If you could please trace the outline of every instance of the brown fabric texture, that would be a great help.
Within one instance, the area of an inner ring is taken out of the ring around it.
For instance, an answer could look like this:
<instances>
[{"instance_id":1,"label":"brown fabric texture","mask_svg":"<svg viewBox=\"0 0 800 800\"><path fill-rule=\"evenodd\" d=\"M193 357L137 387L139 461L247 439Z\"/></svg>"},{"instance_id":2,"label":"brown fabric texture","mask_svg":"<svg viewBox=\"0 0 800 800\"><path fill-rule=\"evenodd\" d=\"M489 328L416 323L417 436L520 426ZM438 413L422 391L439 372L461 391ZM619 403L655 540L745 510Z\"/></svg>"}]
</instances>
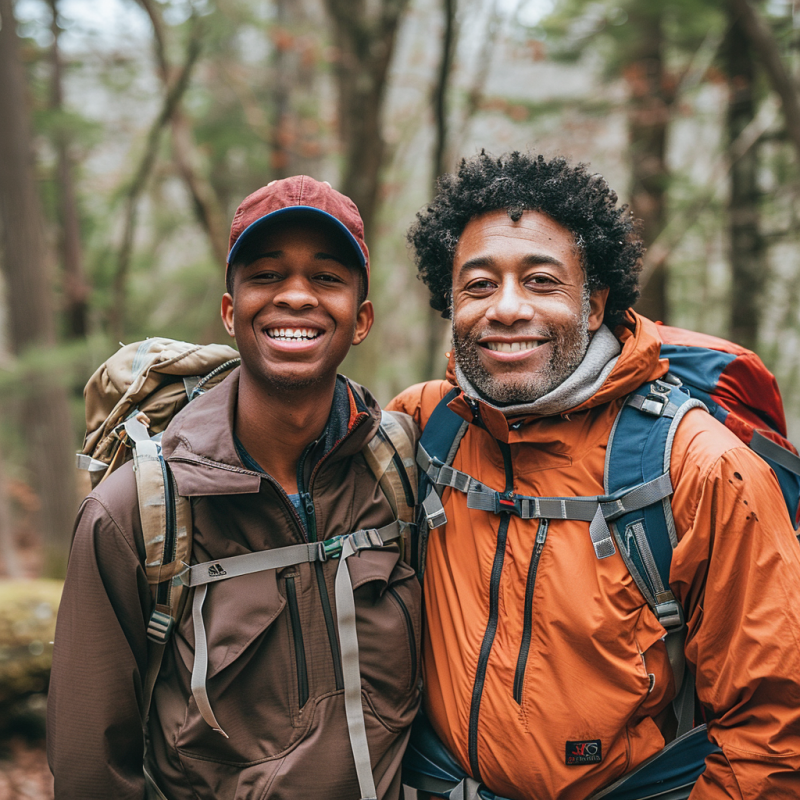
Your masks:
<instances>
[{"instance_id":1,"label":"brown fabric texture","mask_svg":"<svg viewBox=\"0 0 800 800\"><path fill-rule=\"evenodd\" d=\"M335 621L334 579L338 560L253 574L212 585L204 607L209 649L208 694L228 740L211 730L198 714L190 688L194 641L189 602L166 651L154 695L149 726L148 769L169 800L330 797L350 800L359 794L324 606L328 604ZM48 752L58 798L143 798L142 683L147 661L146 626L152 602L142 563L142 541L132 468L126 464L86 499L80 513L58 622L48 713ZM243 468L231 434L239 374L234 374L182 410L164 435L163 446L181 494L192 497L194 524L193 562L202 562L306 541L293 503L270 477ZM400 762L419 701L420 589L412 571L393 549L362 552L349 560L356 603L363 701L372 764L379 798L400 798ZM389 523L392 512L359 451L379 427L380 411L369 393L349 383L355 410L345 437L307 459L305 479L314 501L319 540ZM414 426L407 417L396 415L410 432Z\"/></svg>"},{"instance_id":2,"label":"brown fabric texture","mask_svg":"<svg viewBox=\"0 0 800 800\"><path fill-rule=\"evenodd\" d=\"M619 553L597 560L585 521L551 520L530 603L526 603L526 584L536 540L536 522L510 517L498 590L497 630L488 660L474 739L483 782L497 794L517 800L584 800L638 766L664 746L662 726L675 691L661 626L637 588ZM723 751L709 758L691 800L789 800L800 796L800 552L776 478L768 466L729 431L702 410L692 410L678 428L671 459L672 504L679 541L673 556L670 582L687 615L688 633L685 650L708 721L709 736ZM498 409L479 403L480 424L470 424L452 466L502 492L506 478L498 440L509 443L515 494L545 497L602 494L606 444L623 397L643 383L665 374L667 363L659 360L659 336L655 324L631 313L625 328L616 330L623 348L615 368L592 399L560 415L507 420ZM466 508L466 495L446 487L442 497L448 523L430 533L424 583L426 624L423 648L426 710L437 733L469 773L469 723L479 655L489 617L491 576L498 544L499 516ZM437 380L410 388L388 406L412 415L423 429L438 402L453 386ZM579 765L565 763L565 743L601 740L602 762ZM513 695L527 604L531 621L529 648L518 703ZM461 395L449 406L471 422L474 415Z\"/></svg>"}]
</instances>

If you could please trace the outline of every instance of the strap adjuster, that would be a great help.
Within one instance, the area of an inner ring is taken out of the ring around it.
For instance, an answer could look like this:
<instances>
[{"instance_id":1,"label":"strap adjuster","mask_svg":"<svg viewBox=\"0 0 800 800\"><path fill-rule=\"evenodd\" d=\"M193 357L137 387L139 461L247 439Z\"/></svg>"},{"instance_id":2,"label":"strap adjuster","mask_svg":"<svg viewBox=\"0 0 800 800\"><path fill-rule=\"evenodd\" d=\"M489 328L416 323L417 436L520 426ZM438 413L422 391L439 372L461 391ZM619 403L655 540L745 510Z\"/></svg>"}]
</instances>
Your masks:
<instances>
[{"instance_id":1,"label":"strap adjuster","mask_svg":"<svg viewBox=\"0 0 800 800\"><path fill-rule=\"evenodd\" d=\"M147 628L147 638L159 644L164 644L169 638L176 621L169 614L154 609L150 617Z\"/></svg>"},{"instance_id":2,"label":"strap adjuster","mask_svg":"<svg viewBox=\"0 0 800 800\"><path fill-rule=\"evenodd\" d=\"M643 399L641 406L641 411L656 417L661 417L664 413L669 403L669 397L663 394L651 392Z\"/></svg>"},{"instance_id":3,"label":"strap adjuster","mask_svg":"<svg viewBox=\"0 0 800 800\"><path fill-rule=\"evenodd\" d=\"M669 632L677 630L684 626L684 617L682 609L679 603L675 599L655 604L654 610L660 624Z\"/></svg>"},{"instance_id":4,"label":"strap adjuster","mask_svg":"<svg viewBox=\"0 0 800 800\"><path fill-rule=\"evenodd\" d=\"M325 562L333 558L338 558L342 552L344 535L340 535L318 543L319 560Z\"/></svg>"},{"instance_id":5,"label":"strap adjuster","mask_svg":"<svg viewBox=\"0 0 800 800\"><path fill-rule=\"evenodd\" d=\"M520 517L522 516L522 498L514 496L509 496L504 492L495 492L495 513L497 514L505 512L513 514Z\"/></svg>"}]
</instances>

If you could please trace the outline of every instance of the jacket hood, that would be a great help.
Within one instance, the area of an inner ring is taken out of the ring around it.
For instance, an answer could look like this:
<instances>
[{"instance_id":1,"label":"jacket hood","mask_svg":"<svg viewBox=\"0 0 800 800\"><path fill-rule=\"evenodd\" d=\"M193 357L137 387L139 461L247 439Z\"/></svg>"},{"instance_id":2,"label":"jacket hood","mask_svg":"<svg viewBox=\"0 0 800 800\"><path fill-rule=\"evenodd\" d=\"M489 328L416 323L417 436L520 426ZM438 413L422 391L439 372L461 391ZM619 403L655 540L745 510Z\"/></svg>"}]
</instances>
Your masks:
<instances>
[{"instance_id":1,"label":"jacket hood","mask_svg":"<svg viewBox=\"0 0 800 800\"><path fill-rule=\"evenodd\" d=\"M629 309L622 323L615 329L614 334L621 346L621 350L612 369L598 389L591 397L559 412L562 415L577 413L608 403L628 395L644 383L664 375L668 369L668 361L659 358L661 343L657 325ZM450 403L450 408L468 421L472 421L478 412L488 430L497 438L506 441L508 434L508 423L503 410L483 400L466 397L456 378L454 359L451 352L447 378L452 384L461 388L463 392ZM527 413L520 407L514 417L515 423L543 417L548 414Z\"/></svg>"},{"instance_id":2,"label":"jacket hood","mask_svg":"<svg viewBox=\"0 0 800 800\"><path fill-rule=\"evenodd\" d=\"M240 368L236 368L223 382L185 406L173 419L162 438L162 450L164 457L169 463L180 494L184 496L246 494L259 492L263 474L247 468L242 462L234 441L234 425L239 386ZM331 459L336 460L356 454L374 434L380 423L380 406L367 390L341 375L336 378L344 385L349 406L349 418L337 433L336 441L326 441L320 453L315 451L309 460L309 468L326 453L337 448Z\"/></svg>"}]
</instances>

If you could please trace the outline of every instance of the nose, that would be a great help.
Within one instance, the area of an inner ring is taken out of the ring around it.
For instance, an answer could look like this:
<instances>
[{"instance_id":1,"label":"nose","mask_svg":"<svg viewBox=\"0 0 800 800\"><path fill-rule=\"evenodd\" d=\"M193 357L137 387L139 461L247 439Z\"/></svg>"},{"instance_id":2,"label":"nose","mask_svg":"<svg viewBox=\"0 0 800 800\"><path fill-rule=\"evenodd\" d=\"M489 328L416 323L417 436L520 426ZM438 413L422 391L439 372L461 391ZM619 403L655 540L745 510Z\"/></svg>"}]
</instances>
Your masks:
<instances>
[{"instance_id":1,"label":"nose","mask_svg":"<svg viewBox=\"0 0 800 800\"><path fill-rule=\"evenodd\" d=\"M493 295L491 304L485 313L486 318L490 321L509 327L520 321L532 321L535 311L529 295L515 278L506 278L501 284Z\"/></svg>"},{"instance_id":2,"label":"nose","mask_svg":"<svg viewBox=\"0 0 800 800\"><path fill-rule=\"evenodd\" d=\"M281 283L280 289L276 294L274 298L274 304L281 307L290 308L296 310L318 306L318 300L309 281L302 276L297 275L288 278Z\"/></svg>"}]
</instances>

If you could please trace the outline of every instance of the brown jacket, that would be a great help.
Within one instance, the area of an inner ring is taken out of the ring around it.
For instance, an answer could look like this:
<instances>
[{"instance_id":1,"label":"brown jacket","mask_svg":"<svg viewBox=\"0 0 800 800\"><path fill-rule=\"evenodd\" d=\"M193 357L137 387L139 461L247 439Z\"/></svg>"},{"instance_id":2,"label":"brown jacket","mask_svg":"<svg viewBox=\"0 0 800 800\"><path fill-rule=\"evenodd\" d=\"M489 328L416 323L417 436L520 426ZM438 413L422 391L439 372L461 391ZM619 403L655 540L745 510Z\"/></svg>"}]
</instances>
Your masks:
<instances>
[{"instance_id":1,"label":"brown jacket","mask_svg":"<svg viewBox=\"0 0 800 800\"><path fill-rule=\"evenodd\" d=\"M248 575L217 583L208 594L204 610L209 648L207 688L213 710L230 739L211 730L198 713L190 688L194 641L189 602L165 654L151 709L147 766L169 800L321 797L351 800L359 795L345 716L340 665L336 659L334 579L337 560ZM81 507L57 628L48 711L48 752L57 798L143 799L145 791L143 777L142 684L147 662L146 628L152 600L142 567L143 549L133 472L127 464L89 495ZM192 498L194 521L193 561L199 562L305 542L304 528L289 498L269 476L243 467L231 433L239 380L237 371L216 388L191 403L175 419L164 436L163 449L181 494ZM400 763L419 698L420 588L412 572L393 549L362 551L348 561L356 598L363 704L378 797L393 800L400 797ZM367 391L338 379L339 421L333 411L326 434L303 461L303 482L313 498L318 540L391 522L393 512L359 452L378 427L380 411Z\"/></svg>"},{"instance_id":2,"label":"brown jacket","mask_svg":"<svg viewBox=\"0 0 800 800\"><path fill-rule=\"evenodd\" d=\"M502 538L499 516L467 508L466 495L446 487L442 496L448 524L431 532L426 561L424 667L426 709L437 732L467 772L476 759L482 781L497 794L517 800L583 800L636 767L664 746L665 717L675 692L661 626L638 589L619 554L598 561L585 522L553 519L539 559L534 563L537 523L512 516ZM723 751L708 758L706 770L691 794L692 800L793 800L800 796L800 552L776 478L765 462L707 413L693 409L679 426L671 455L672 505L679 541L673 555L670 582L685 611L688 629L685 651L708 722L709 736ZM604 384L589 401L558 416L522 418L510 426L501 411L479 402L481 425L470 424L452 466L501 491L507 479L500 443L507 443L515 494L542 497L602 494L606 441L626 394L667 372L655 324L632 314L626 329L618 330L623 352ZM423 429L437 403L453 386L436 380L407 389L389 407L410 413ZM601 763L569 764L564 757L568 741L601 740ZM471 422L474 416L462 394L449 407ZM523 646L527 625L530 647Z\"/></svg>"}]
</instances>

